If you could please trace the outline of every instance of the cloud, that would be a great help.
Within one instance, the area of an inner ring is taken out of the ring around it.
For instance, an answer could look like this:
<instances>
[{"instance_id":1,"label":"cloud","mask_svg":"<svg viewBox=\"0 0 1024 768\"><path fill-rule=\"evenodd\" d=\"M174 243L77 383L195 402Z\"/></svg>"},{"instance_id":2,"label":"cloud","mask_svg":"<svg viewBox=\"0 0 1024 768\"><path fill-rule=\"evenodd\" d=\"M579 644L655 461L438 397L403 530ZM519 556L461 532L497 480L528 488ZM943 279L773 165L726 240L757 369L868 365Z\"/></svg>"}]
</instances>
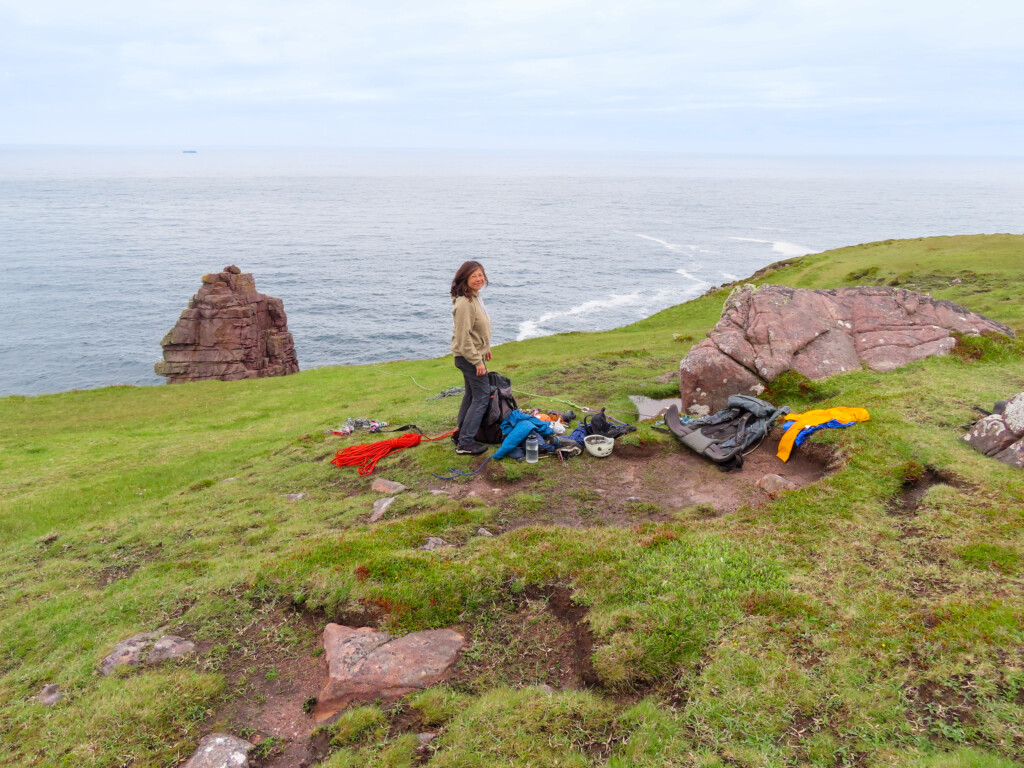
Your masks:
<instances>
[{"instance_id":1,"label":"cloud","mask_svg":"<svg viewBox=\"0 0 1024 768\"><path fill-rule=\"evenodd\" d=\"M641 0L628 4L590 0L528 0L353 3L303 0L289 4L231 0L211 6L197 0L154 2L40 0L32 3L0 0L0 96L12 108L0 120L0 142L33 141L49 133L71 142L106 136L128 142L159 134L161 124L189 125L213 142L231 142L220 126L236 124L232 110L258 109L261 121L250 129L276 138L291 130L299 144L322 131L302 132L301 125L344 116L342 129L332 134L340 144L364 142L377 136L413 146L472 141L475 145L574 146L574 134L585 145L611 148L720 149L724 135L742 152L744 136L792 133L795 147L801 135L842 148L861 132L860 149L882 146L885 120L948 126L948 148L970 147L972 112L984 117L991 140L993 120L1004 120L1007 148L1020 119L1022 54L1016 34L1024 22L1024 5L1005 3L904 2L793 0L769 3L735 0L713 3ZM80 111L78 119L58 129L40 122L66 110ZM749 121L745 133L732 122Z\"/></svg>"}]
</instances>

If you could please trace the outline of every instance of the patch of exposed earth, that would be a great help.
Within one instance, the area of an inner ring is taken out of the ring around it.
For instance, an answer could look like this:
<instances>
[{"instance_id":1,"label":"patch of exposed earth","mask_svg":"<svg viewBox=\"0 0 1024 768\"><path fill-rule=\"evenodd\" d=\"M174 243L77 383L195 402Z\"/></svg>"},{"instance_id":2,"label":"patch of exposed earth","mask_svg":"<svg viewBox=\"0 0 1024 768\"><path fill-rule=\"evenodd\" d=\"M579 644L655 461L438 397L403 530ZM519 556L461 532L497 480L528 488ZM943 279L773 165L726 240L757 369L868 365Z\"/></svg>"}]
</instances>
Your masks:
<instances>
[{"instance_id":1,"label":"patch of exposed earth","mask_svg":"<svg viewBox=\"0 0 1024 768\"><path fill-rule=\"evenodd\" d=\"M677 512L696 507L707 517L729 514L745 504L756 507L771 501L771 495L757 487L756 482L767 474L778 474L799 488L821 479L830 470L831 450L809 441L794 451L786 463L776 457L781 430L776 430L757 449L745 457L742 469L724 473L718 466L677 443L649 443L634 447L618 441L611 456L600 460L585 454L559 466L555 458L543 458L541 465L551 464L552 473L542 471L510 482L501 463L489 462L480 474L465 482L435 482L431 489L446 491L454 498L475 496L502 508L501 528L505 531L532 524L546 524L570 527L623 526L676 519ZM541 504L524 504L521 494L538 494L551 499Z\"/></svg>"}]
</instances>

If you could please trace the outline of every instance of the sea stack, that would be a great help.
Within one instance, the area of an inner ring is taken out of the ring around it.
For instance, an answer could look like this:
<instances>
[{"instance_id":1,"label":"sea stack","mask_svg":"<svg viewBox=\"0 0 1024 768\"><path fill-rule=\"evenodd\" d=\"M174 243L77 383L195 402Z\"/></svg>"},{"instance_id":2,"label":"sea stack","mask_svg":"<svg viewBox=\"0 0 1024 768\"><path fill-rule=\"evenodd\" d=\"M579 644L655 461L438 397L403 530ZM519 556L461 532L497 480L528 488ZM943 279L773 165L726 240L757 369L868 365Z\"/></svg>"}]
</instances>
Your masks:
<instances>
[{"instance_id":1,"label":"sea stack","mask_svg":"<svg viewBox=\"0 0 1024 768\"><path fill-rule=\"evenodd\" d=\"M161 341L164 360L155 365L156 374L167 377L169 383L215 380L225 381L286 375L299 371L292 335L288 332L283 300L257 293L253 276L232 265L225 267L221 273L203 275L202 285L182 313L176 324Z\"/></svg>"}]
</instances>

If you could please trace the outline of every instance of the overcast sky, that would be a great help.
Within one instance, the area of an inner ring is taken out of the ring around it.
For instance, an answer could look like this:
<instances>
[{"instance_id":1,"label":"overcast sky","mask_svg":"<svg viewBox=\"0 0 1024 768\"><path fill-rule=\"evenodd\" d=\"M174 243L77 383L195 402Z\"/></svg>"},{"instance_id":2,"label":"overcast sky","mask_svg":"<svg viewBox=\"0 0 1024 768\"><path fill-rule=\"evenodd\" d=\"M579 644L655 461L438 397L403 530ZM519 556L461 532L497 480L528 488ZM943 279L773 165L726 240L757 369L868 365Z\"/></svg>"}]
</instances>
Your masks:
<instances>
[{"instance_id":1,"label":"overcast sky","mask_svg":"<svg viewBox=\"0 0 1024 768\"><path fill-rule=\"evenodd\" d=\"M332 2L325 0L130 0L0 0L0 144L174 145L389 147L775 153L1022 154L1024 121L1024 2L981 0L783 0L628 0L463 0Z\"/></svg>"}]
</instances>

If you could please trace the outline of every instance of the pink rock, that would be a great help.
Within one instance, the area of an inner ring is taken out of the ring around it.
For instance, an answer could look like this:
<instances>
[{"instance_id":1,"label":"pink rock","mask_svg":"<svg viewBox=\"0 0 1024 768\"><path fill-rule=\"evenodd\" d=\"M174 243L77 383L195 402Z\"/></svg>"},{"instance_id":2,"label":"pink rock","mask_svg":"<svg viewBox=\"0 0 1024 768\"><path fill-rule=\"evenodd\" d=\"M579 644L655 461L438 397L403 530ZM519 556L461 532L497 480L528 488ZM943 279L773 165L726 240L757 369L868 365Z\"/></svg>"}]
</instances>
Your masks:
<instances>
[{"instance_id":1,"label":"pink rock","mask_svg":"<svg viewBox=\"0 0 1024 768\"><path fill-rule=\"evenodd\" d=\"M729 394L757 394L784 371L793 369L813 380L860 368L864 364L878 371L888 371L929 355L945 354L956 345L952 332L975 336L987 332L1014 335L1009 328L955 304L906 290L880 287L848 287L831 290L809 290L770 285L755 287L747 284L730 294L720 319L705 340L694 346L680 364L680 390L685 410L695 415L705 415L724 408Z\"/></svg>"},{"instance_id":2,"label":"pink rock","mask_svg":"<svg viewBox=\"0 0 1024 768\"><path fill-rule=\"evenodd\" d=\"M327 625L322 636L329 673L328 679L320 692L314 717L319 723L327 720L352 702L377 700L392 701L414 691L424 689L444 680L456 661L465 641L463 635L451 629L427 630L392 639L389 633L366 627L356 629L332 623Z\"/></svg>"},{"instance_id":3,"label":"pink rock","mask_svg":"<svg viewBox=\"0 0 1024 768\"><path fill-rule=\"evenodd\" d=\"M227 381L292 374L299 370L292 337L288 330L282 300L257 293L252 275L242 272L235 266L230 266L220 273L204 275L200 289L162 341L164 361L156 364L155 371L173 383L214 379Z\"/></svg>"}]
</instances>

